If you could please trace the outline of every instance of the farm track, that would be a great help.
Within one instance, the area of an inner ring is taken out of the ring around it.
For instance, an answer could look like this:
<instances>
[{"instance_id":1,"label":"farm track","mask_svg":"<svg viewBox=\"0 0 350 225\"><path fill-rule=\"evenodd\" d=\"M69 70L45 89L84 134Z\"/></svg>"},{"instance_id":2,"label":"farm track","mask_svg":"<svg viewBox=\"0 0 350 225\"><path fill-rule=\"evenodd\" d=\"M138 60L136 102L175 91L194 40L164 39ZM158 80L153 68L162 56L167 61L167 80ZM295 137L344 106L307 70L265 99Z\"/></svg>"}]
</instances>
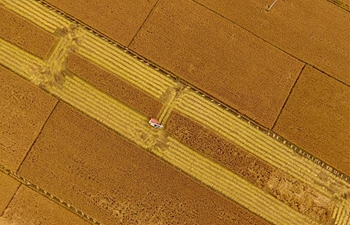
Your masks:
<instances>
[{"instance_id":1,"label":"farm track","mask_svg":"<svg viewBox=\"0 0 350 225\"><path fill-rule=\"evenodd\" d=\"M206 185L245 207L269 221L275 224L286 224L290 221L294 221L300 224L318 224L320 223L290 208L285 204L241 178L218 163L210 160L167 135L164 131L153 130L147 123L149 119L74 75L64 75L67 57L70 51L74 51L119 77L129 82L164 103L163 109L159 114L160 120L165 123L174 109L209 128L214 132L235 143L279 169L306 183L330 199L336 199L332 217L334 224L348 224L350 212L349 199L341 197L349 188L349 184L332 173L306 158L299 155L290 147L262 132L238 117L197 93L185 84L178 90L178 83L169 76L163 74L127 53L53 11L49 10L36 1L20 1L0 0L5 7L26 18L54 35L58 35L59 39L47 59L42 60L0 38L0 63L11 70L54 95L128 139L158 156ZM129 126L125 126L124 121L129 121ZM325 174L327 179L322 178L321 174Z\"/></svg>"}]
</instances>

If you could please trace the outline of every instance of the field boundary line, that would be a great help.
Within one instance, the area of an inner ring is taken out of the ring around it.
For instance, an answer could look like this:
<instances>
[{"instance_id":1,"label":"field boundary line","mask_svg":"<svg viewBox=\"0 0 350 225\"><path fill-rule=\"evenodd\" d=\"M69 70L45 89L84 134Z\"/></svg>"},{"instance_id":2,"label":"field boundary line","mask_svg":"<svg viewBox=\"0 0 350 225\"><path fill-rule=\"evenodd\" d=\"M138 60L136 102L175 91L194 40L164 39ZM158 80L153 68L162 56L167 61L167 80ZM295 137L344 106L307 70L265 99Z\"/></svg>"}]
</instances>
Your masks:
<instances>
[{"instance_id":1,"label":"field boundary line","mask_svg":"<svg viewBox=\"0 0 350 225\"><path fill-rule=\"evenodd\" d=\"M334 179L342 180L344 184L349 182L346 175L342 176L340 172L336 173L330 170L328 165L310 154L306 154L306 152L285 140L276 134L270 131L262 132L254 124L248 120L242 119L241 115L233 116L228 108L224 109L210 99L205 99L201 93L191 92L182 95L175 108L185 114L193 118L193 116L198 117L196 120L201 116L200 122L210 127L214 132L222 135L234 142L238 140L232 137L243 136L238 134L240 133L248 132L244 136L252 136L261 140L260 144L265 145L270 148L282 148L286 151L281 153L289 155L293 153L299 156L305 156L301 158L308 159L308 160L304 166L312 165L312 168L322 168L323 171L330 174ZM236 126L236 128L244 126L245 130L235 131L231 126L225 125L228 121ZM211 121L216 119L207 119L210 118L219 118L223 125L211 125ZM222 133L226 128L229 131ZM277 151L276 154L282 154ZM269 154L269 152L265 152L264 154ZM202 109L201 111L198 107Z\"/></svg>"},{"instance_id":2,"label":"field boundary line","mask_svg":"<svg viewBox=\"0 0 350 225\"><path fill-rule=\"evenodd\" d=\"M61 199L47 191L35 184L26 179L20 175L18 173L11 170L5 166L1 164L0 165L0 172L1 172L9 176L19 182L19 183L24 185L37 193L38 193L53 202L62 207L92 224L99 225L104 225L98 221L74 206L70 204L66 201Z\"/></svg>"},{"instance_id":3,"label":"field boundary line","mask_svg":"<svg viewBox=\"0 0 350 225\"><path fill-rule=\"evenodd\" d=\"M189 87L196 92L201 94L205 98L210 100L217 105L231 113L232 115L242 119L242 121L246 122L253 127L271 137L291 149L302 157L306 158L316 164L327 170L336 176L350 184L350 176L343 173L331 166L304 150L298 147L281 136L269 129L259 124L251 119L240 113L236 110L224 103L216 99L212 96L200 90L200 89L177 76L140 55L115 41L102 33L93 28L81 21L69 15L55 7L46 2L42 0L30 0L35 1L41 4L48 9L54 12L72 22L72 23L79 24L85 29L102 40L107 44L115 46L140 62L164 75L172 80L177 81L184 85Z\"/></svg>"}]
</instances>

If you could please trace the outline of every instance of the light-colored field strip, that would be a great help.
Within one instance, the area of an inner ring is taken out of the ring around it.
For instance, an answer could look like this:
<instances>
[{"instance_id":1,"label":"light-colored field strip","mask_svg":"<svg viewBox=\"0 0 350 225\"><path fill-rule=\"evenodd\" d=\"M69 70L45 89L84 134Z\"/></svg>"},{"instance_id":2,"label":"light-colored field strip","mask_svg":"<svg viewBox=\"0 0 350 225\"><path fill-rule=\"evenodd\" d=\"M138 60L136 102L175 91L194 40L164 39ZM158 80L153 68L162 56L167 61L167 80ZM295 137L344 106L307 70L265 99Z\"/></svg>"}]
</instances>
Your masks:
<instances>
[{"instance_id":1,"label":"light-colored field strip","mask_svg":"<svg viewBox=\"0 0 350 225\"><path fill-rule=\"evenodd\" d=\"M332 216L337 224L349 224L349 200L340 196L349 190L349 184L334 175L311 161L296 154L293 150L251 126L239 118L216 105L188 88L183 91L178 96L175 90L178 84L171 78L157 71L111 44L103 40L87 30L74 24L60 15L31 0L23 1L0 0L6 7L21 15L46 30L53 33L59 29L66 30L45 62L0 38L0 63L27 79L63 100L142 147L152 152L188 174L266 219L276 224L289 224L291 220L295 224L318 224L317 222L290 208L285 204L216 163L207 159L198 153L169 137L165 133L151 128L146 117L92 86L76 76L63 76L61 71L65 69L65 61L70 50L74 48L76 52L123 79L133 84L158 99L164 99L164 109L159 115L165 122L173 109L201 123L227 139L232 141L278 168L315 188L329 198L337 198ZM57 75L63 80L57 83L52 82ZM169 89L170 97L164 97ZM165 145L156 145L165 141ZM320 175L326 174L326 180Z\"/></svg>"},{"instance_id":2,"label":"light-colored field strip","mask_svg":"<svg viewBox=\"0 0 350 225\"><path fill-rule=\"evenodd\" d=\"M138 87L142 89L154 97L159 98L168 88L176 85L176 83L170 79L164 79L164 76L157 72L153 69L138 61L118 48L112 45L106 45L106 42L100 39L92 33L86 31L84 34L84 40L79 48L79 54L89 59L95 63L115 74L128 81Z\"/></svg>"},{"instance_id":3,"label":"light-colored field strip","mask_svg":"<svg viewBox=\"0 0 350 225\"><path fill-rule=\"evenodd\" d=\"M162 134L149 127L147 118L93 87L77 77L66 76L63 88L54 86L46 86L47 90L93 118L99 121L129 139L141 146L152 151L170 163L205 183L214 189L220 191L228 197L248 208L259 215L278 224L285 224L286 221L299 221L298 224L317 224L304 216L292 210L286 205L235 175L231 172L213 163L191 150L172 139L167 143L170 149L160 149L154 147L158 139L157 136ZM258 207L262 203L266 204L266 208ZM274 206L274 214L270 213ZM125 125L126 120L128 124L127 128ZM58 44L58 49L62 48Z\"/></svg>"},{"instance_id":4,"label":"light-colored field strip","mask_svg":"<svg viewBox=\"0 0 350 225\"><path fill-rule=\"evenodd\" d=\"M162 133L151 129L147 123L148 118L144 117L93 87L87 84L78 77L67 77L62 89L53 88L50 91L65 101L124 136L128 139L149 150L175 166L209 186L241 204L257 214L277 224L285 224L289 221L294 221L300 224L318 224L318 223L295 211L290 209L289 207L258 188L217 164L209 160L171 138L168 138L167 144L170 148L164 149L155 148L156 141ZM125 121L128 121L128 127L125 126ZM270 210L273 210L273 215Z\"/></svg>"},{"instance_id":5,"label":"light-colored field strip","mask_svg":"<svg viewBox=\"0 0 350 225\"><path fill-rule=\"evenodd\" d=\"M174 106L175 100L181 93L182 89L183 91L183 86L179 84L176 88L168 89L164 94L162 97L163 98L163 102L165 102L159 116L158 115L158 120L162 123L166 121L167 121L170 116Z\"/></svg>"},{"instance_id":6,"label":"light-colored field strip","mask_svg":"<svg viewBox=\"0 0 350 225\"><path fill-rule=\"evenodd\" d=\"M187 93L182 94L176 103L175 108L178 111L210 128L217 133L230 140L275 166L290 174L313 187L315 187L321 192L331 198L335 194L345 192L349 190L349 185L344 181L336 177L331 173L311 161L299 156L291 149L256 129L208 100L197 94L191 91L187 91ZM318 175L325 172L329 181L326 182ZM316 185L321 184L322 186Z\"/></svg>"},{"instance_id":7,"label":"light-colored field strip","mask_svg":"<svg viewBox=\"0 0 350 225\"><path fill-rule=\"evenodd\" d=\"M37 70L45 67L45 63L39 58L35 56L30 54L18 47L0 38L0 63L6 67L11 69L11 70L29 80L33 80Z\"/></svg>"},{"instance_id":8,"label":"light-colored field strip","mask_svg":"<svg viewBox=\"0 0 350 225\"><path fill-rule=\"evenodd\" d=\"M293 210L275 198L249 183L230 171L207 159L198 153L188 148L175 140L176 139L169 138L169 148L164 151L155 153L173 165L174 165L190 175L198 179L215 190L217 190L230 198L238 202L252 211L275 224L289 224L291 220L296 224L318 224L317 222L313 221Z\"/></svg>"},{"instance_id":9,"label":"light-colored field strip","mask_svg":"<svg viewBox=\"0 0 350 225\"><path fill-rule=\"evenodd\" d=\"M0 2L7 8L15 12L36 24L40 27L49 32L52 33L58 28L63 27L67 27L70 22L65 18L61 16L56 13L49 10L39 3L35 1L27 0L0 0Z\"/></svg>"},{"instance_id":10,"label":"light-colored field strip","mask_svg":"<svg viewBox=\"0 0 350 225\"><path fill-rule=\"evenodd\" d=\"M86 30L80 29L81 35L85 38L82 45L79 49L83 56L87 58L131 83L137 86L158 99L169 87L177 85L176 83L170 79L166 79L158 72L144 64L138 61L115 46L108 44L103 40ZM20 1L0 0L6 7L21 15L49 32L54 33L58 28L62 29L63 28L69 29L72 23L68 20L54 12L47 9L42 5L35 1ZM51 71L56 69L61 63L51 59L57 59L54 53L50 55L52 64L57 66L50 66Z\"/></svg>"}]
</instances>

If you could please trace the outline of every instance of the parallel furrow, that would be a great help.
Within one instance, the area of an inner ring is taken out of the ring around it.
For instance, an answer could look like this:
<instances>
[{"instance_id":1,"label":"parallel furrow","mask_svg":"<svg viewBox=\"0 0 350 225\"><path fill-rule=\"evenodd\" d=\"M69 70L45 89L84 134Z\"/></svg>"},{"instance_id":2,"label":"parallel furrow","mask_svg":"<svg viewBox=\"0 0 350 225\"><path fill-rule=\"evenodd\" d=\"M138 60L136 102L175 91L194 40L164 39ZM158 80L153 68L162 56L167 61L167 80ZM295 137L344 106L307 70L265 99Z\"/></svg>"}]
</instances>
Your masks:
<instances>
[{"instance_id":1,"label":"parallel furrow","mask_svg":"<svg viewBox=\"0 0 350 225\"><path fill-rule=\"evenodd\" d=\"M335 218L335 224L338 225L347 225L349 224L350 208L348 203L344 202L343 202L339 208L339 209Z\"/></svg>"},{"instance_id":2,"label":"parallel furrow","mask_svg":"<svg viewBox=\"0 0 350 225\"><path fill-rule=\"evenodd\" d=\"M67 77L63 89L51 88L49 91L93 118L121 134L123 136L135 142L142 147L147 148L154 143L152 132L148 132L148 118L144 117L121 103L88 85L78 78L76 77L73 78Z\"/></svg>"},{"instance_id":3,"label":"parallel furrow","mask_svg":"<svg viewBox=\"0 0 350 225\"><path fill-rule=\"evenodd\" d=\"M104 60L104 58L92 53L95 53L95 50L84 49L80 49L79 53L86 58L96 63L111 72L136 86L157 99L164 93L155 86L146 82L142 80L138 80L135 78L130 78L130 74L122 69L124 68L120 68L120 65L113 65L109 63L110 62Z\"/></svg>"},{"instance_id":4,"label":"parallel furrow","mask_svg":"<svg viewBox=\"0 0 350 225\"><path fill-rule=\"evenodd\" d=\"M294 163L289 161L289 157L284 155L279 152L275 155L269 154L265 151L258 145L258 149L256 143L250 141L250 139L242 137L241 138L233 137L233 136L236 131L232 131L223 127L222 127L220 131L216 131L230 140L237 144L241 145L245 149L257 155L268 162L279 168L282 168L290 173L293 172L293 175L300 179L305 175L303 174L299 174L299 169L294 165L299 165L298 163ZM204 111L204 109L199 107L192 103L192 106L183 108L183 105L175 108L180 112L191 117L192 118L206 125L211 128L212 124L206 119L209 118L214 123L222 124L226 123L234 125L228 121L224 122L225 121L215 120L215 115L208 117L199 113L196 109ZM236 127L237 130L242 130L240 129ZM297 169L298 171L292 171Z\"/></svg>"},{"instance_id":5,"label":"parallel furrow","mask_svg":"<svg viewBox=\"0 0 350 225\"><path fill-rule=\"evenodd\" d=\"M177 110L206 125L218 133L238 144L267 161L273 165L284 170L285 172L292 173L292 175L313 186L318 174L321 170L317 165L310 161L299 156L286 146L269 137L267 139L265 134L252 127L248 124L232 115L226 115L230 114L221 108L215 109L217 106L202 98L191 95L184 95L178 102L177 106L175 107ZM329 196L323 188L319 187L318 190ZM346 183L342 182L345 187ZM341 179L337 179L338 183Z\"/></svg>"},{"instance_id":6,"label":"parallel furrow","mask_svg":"<svg viewBox=\"0 0 350 225\"><path fill-rule=\"evenodd\" d=\"M113 46L113 50L110 54L108 51L112 46L108 46L101 44L97 45L91 41L84 40L82 44L79 49L81 54L85 57L105 68L115 74L126 80L157 98L158 98L165 92L167 88L176 84L167 82L167 78L161 79L161 74L158 74L157 80L153 75L150 69L146 70L141 67L140 68L136 68L140 63L134 59L133 64L124 62L122 58L123 56L118 56L118 54L124 54L124 57L127 57L127 55L119 49Z\"/></svg>"},{"instance_id":7,"label":"parallel furrow","mask_svg":"<svg viewBox=\"0 0 350 225\"><path fill-rule=\"evenodd\" d=\"M302 167L300 171L302 177L307 176L315 180L318 173L324 170L320 167L306 158L302 158L289 148L281 143L269 137L267 138L265 133L259 131L245 122L236 117L232 115L227 115L229 113L205 100L197 98L189 98L183 101L187 102L187 106L191 107L197 103L206 109L204 113L210 113L210 119L205 122L210 125L220 133L229 138L233 137L237 139L243 138L247 141L248 140L256 140L254 144L261 147L253 150L261 151L262 155L273 155L274 159L277 155L287 165L295 165L292 163L296 163L299 165L302 161ZM211 121L211 117L215 117L219 121L221 120L219 128L215 123ZM330 174L333 177L339 182L340 182L346 186L346 182ZM192 107L193 110L197 110L198 108ZM230 123L230 126L225 125ZM225 128L229 128L226 131ZM214 109L216 107L219 109Z\"/></svg>"},{"instance_id":8,"label":"parallel furrow","mask_svg":"<svg viewBox=\"0 0 350 225\"><path fill-rule=\"evenodd\" d=\"M133 57L126 53L120 49L102 40L95 35L87 31L86 38L87 42L95 45L94 47L100 50L103 50L103 53L117 61L120 64L124 65L133 71L134 76L136 76L140 78L143 77L151 81L164 90L165 90L169 87L174 86L176 83L172 80L164 75L145 64L137 60Z\"/></svg>"},{"instance_id":9,"label":"parallel furrow","mask_svg":"<svg viewBox=\"0 0 350 225\"><path fill-rule=\"evenodd\" d=\"M169 138L170 141L168 150L162 153L165 160L192 176L198 179L207 185L219 191L228 197L268 220L273 222L276 224L286 224L290 221L294 221L300 224L317 224L317 223L297 212L291 209L286 205L282 203L278 200L267 194L258 188L239 177L233 173L221 167L177 142L176 140Z\"/></svg>"},{"instance_id":10,"label":"parallel furrow","mask_svg":"<svg viewBox=\"0 0 350 225\"><path fill-rule=\"evenodd\" d=\"M69 21L62 17L57 16L57 14L46 9L45 7L34 1L20 1L2 0L5 6L10 9L36 24L40 27L49 32L52 33L59 27L61 27L68 26L69 22Z\"/></svg>"},{"instance_id":11,"label":"parallel furrow","mask_svg":"<svg viewBox=\"0 0 350 225\"><path fill-rule=\"evenodd\" d=\"M34 70L43 67L44 63L43 61L36 57L28 53L22 49L0 38L0 56L1 60L0 63L9 68L16 73L19 74L30 81L33 77L33 74Z\"/></svg>"}]
</instances>

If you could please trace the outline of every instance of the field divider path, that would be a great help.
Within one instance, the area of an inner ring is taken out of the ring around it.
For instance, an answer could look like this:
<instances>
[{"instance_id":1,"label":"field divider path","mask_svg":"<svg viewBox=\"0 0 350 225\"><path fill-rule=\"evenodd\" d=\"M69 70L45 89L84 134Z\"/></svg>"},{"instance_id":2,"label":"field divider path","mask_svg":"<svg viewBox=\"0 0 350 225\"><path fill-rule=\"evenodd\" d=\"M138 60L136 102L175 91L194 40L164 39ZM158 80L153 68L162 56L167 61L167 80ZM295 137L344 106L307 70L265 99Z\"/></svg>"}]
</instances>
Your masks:
<instances>
[{"instance_id":1,"label":"field divider path","mask_svg":"<svg viewBox=\"0 0 350 225\"><path fill-rule=\"evenodd\" d=\"M147 62L143 62L91 32L76 22L69 21L64 16L46 8L35 0L21 1L0 0L3 5L48 31L58 36L58 41L46 61L42 60L7 42L0 38L0 63L14 72L74 107L93 119L113 130L125 138L158 156L170 164L241 205L264 218L276 224L287 224L292 221L298 224L318 224L320 223L292 209L286 204L247 181L217 162L210 160L194 150L170 137L164 130L157 130L149 126L147 117L93 86L84 80L72 74L66 73L66 61L70 51L77 53L137 87L159 100L165 105L159 114L160 120L166 123L171 113L175 110L211 129L214 132L239 145L265 161L313 187L329 198L335 199L335 206L332 212L332 217L337 225L346 225L349 221L350 201L345 197L349 192L349 184L345 181L310 160L295 153L292 149L255 128L238 117L222 108L194 90L149 66Z\"/></svg>"},{"instance_id":2,"label":"field divider path","mask_svg":"<svg viewBox=\"0 0 350 225\"><path fill-rule=\"evenodd\" d=\"M4 165L0 164L0 173L2 173L6 174L15 180L19 182L32 190L37 193L43 196L62 207L76 215L82 218L88 222L95 225L104 225L98 221L87 214L78 209L72 205L67 202L70 202L59 198L50 192L29 181L28 180L17 173L5 167Z\"/></svg>"}]
</instances>

